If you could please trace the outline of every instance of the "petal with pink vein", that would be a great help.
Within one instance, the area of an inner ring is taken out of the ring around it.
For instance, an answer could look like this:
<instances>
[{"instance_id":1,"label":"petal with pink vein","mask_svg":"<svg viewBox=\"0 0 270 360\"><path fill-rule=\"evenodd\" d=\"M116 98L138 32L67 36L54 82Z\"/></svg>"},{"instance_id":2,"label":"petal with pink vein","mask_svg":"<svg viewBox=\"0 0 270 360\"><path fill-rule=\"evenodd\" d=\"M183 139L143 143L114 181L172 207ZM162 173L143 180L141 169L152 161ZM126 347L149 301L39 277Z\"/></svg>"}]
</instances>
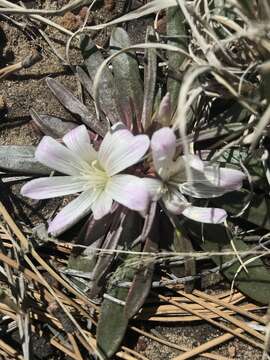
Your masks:
<instances>
[{"instance_id":1,"label":"petal with pink vein","mask_svg":"<svg viewBox=\"0 0 270 360\"><path fill-rule=\"evenodd\" d=\"M70 175L78 175L82 170L84 166L84 161L78 156L65 146L61 144L57 141L51 137L45 136L41 141L36 150L35 155L36 159L41 163L53 169L65 174Z\"/></svg>"},{"instance_id":2,"label":"petal with pink vein","mask_svg":"<svg viewBox=\"0 0 270 360\"><path fill-rule=\"evenodd\" d=\"M130 209L142 212L145 212L148 208L150 200L150 195L146 186L143 181L139 178L135 176L131 175L114 175L111 179L107 186L106 191L111 195L112 199L121 204L129 208Z\"/></svg>"},{"instance_id":3,"label":"petal with pink vein","mask_svg":"<svg viewBox=\"0 0 270 360\"><path fill-rule=\"evenodd\" d=\"M241 188L242 187L242 183L246 176L243 172L240 171L235 169L225 168L216 168L213 166L205 166L204 173L205 176L208 181L215 186L224 188L230 190L237 190Z\"/></svg>"},{"instance_id":4,"label":"petal with pink vein","mask_svg":"<svg viewBox=\"0 0 270 360\"><path fill-rule=\"evenodd\" d=\"M113 201L111 195L111 194L106 191L103 191L95 201L92 206L92 210L94 218L97 220L101 219L103 217L108 214L111 210Z\"/></svg>"},{"instance_id":5,"label":"petal with pink vein","mask_svg":"<svg viewBox=\"0 0 270 360\"><path fill-rule=\"evenodd\" d=\"M113 133L107 133L104 139L101 144L99 151L99 161L110 176L114 175L139 162L142 158L146 152L149 146L150 141L147 135L141 135L133 136L131 131L122 129L124 130L119 130Z\"/></svg>"},{"instance_id":6,"label":"petal with pink vein","mask_svg":"<svg viewBox=\"0 0 270 360\"><path fill-rule=\"evenodd\" d=\"M95 160L97 159L97 153L90 141L90 138L87 129L85 125L81 125L70 131L63 137L63 141L69 149L88 163L90 163Z\"/></svg>"},{"instance_id":7,"label":"petal with pink vein","mask_svg":"<svg viewBox=\"0 0 270 360\"><path fill-rule=\"evenodd\" d=\"M28 182L22 187L21 192L22 195L34 199L47 199L55 197L64 196L72 194L86 190L89 186L86 180L71 176L59 176L55 177L49 177L37 179Z\"/></svg>"},{"instance_id":8,"label":"petal with pink vein","mask_svg":"<svg viewBox=\"0 0 270 360\"><path fill-rule=\"evenodd\" d=\"M175 190L171 190L171 191L165 194L162 199L168 211L176 215L180 215L186 208L190 206L190 204L186 199L179 191Z\"/></svg>"},{"instance_id":9,"label":"petal with pink vein","mask_svg":"<svg viewBox=\"0 0 270 360\"><path fill-rule=\"evenodd\" d=\"M142 180L147 188L152 200L155 201L159 200L163 194L162 195L163 183L159 179L153 178L143 178L142 177L141 182Z\"/></svg>"},{"instance_id":10,"label":"petal with pink vein","mask_svg":"<svg viewBox=\"0 0 270 360\"><path fill-rule=\"evenodd\" d=\"M171 165L175 154L176 146L176 137L172 129L168 128L169 127L164 127L154 133L151 140L151 146L154 164L156 170L158 174L162 179L166 180L168 176Z\"/></svg>"},{"instance_id":11,"label":"petal with pink vein","mask_svg":"<svg viewBox=\"0 0 270 360\"><path fill-rule=\"evenodd\" d=\"M68 229L80 220L89 213L90 213L92 204L96 199L98 197L99 193L95 191L88 190L80 194L77 198L72 201L59 212L57 216L53 219L49 226L48 230L52 235L57 236L62 233Z\"/></svg>"},{"instance_id":12,"label":"petal with pink vein","mask_svg":"<svg viewBox=\"0 0 270 360\"><path fill-rule=\"evenodd\" d=\"M191 206L187 208L182 212L183 215L192 220L204 223L218 224L224 222L227 216L227 214L223 209L215 208L207 208L192 206Z\"/></svg>"}]
</instances>

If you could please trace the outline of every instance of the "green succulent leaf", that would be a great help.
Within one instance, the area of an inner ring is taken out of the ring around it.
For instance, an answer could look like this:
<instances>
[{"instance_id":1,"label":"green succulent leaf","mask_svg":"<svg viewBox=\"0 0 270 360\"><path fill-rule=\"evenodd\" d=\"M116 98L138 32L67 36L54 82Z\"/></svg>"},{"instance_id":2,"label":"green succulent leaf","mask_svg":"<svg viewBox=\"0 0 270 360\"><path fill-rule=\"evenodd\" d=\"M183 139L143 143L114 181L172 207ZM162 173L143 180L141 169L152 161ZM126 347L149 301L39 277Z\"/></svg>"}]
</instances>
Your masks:
<instances>
[{"instance_id":1,"label":"green succulent leaf","mask_svg":"<svg viewBox=\"0 0 270 360\"><path fill-rule=\"evenodd\" d=\"M98 134L102 136L106 133L106 129L102 126L100 121L97 120L95 114L91 113L85 105L81 102L67 89L61 83L56 80L52 78L47 78L46 81L48 86L54 95L58 100L67 110L81 118L81 121L91 129L92 129Z\"/></svg>"},{"instance_id":2,"label":"green succulent leaf","mask_svg":"<svg viewBox=\"0 0 270 360\"><path fill-rule=\"evenodd\" d=\"M246 295L254 300L263 304L268 304L270 296L270 271L264 264L262 260L258 258L246 265L248 272L247 273L242 269L235 280L235 287L237 288ZM221 225L214 225L204 224L203 226L199 223L191 221L185 221L185 227L188 233L201 247L204 251L211 252L216 252L233 251L226 229ZM212 256L212 260L219 266L233 259L237 260L233 264L222 271L224 275L230 282L234 280L235 276L240 265L239 261L236 259L236 256L216 256ZM244 243L241 239L235 239L234 242L235 246L238 251L250 251L250 247ZM251 252L251 255L246 256L242 261L246 261L254 257Z\"/></svg>"},{"instance_id":3,"label":"green succulent leaf","mask_svg":"<svg viewBox=\"0 0 270 360\"><path fill-rule=\"evenodd\" d=\"M167 11L167 36L175 38L167 43L171 45L176 46L180 48L185 48L186 44L185 35L186 37L185 21L184 23L185 18L182 12L178 6L177 7L169 8ZM183 63L185 59L185 55L173 52L168 52L167 56L168 56L169 75L167 81L167 91L171 94L172 109L174 113L177 105L178 99L181 83L181 81L175 77L175 74L179 74L180 67Z\"/></svg>"},{"instance_id":4,"label":"green succulent leaf","mask_svg":"<svg viewBox=\"0 0 270 360\"><path fill-rule=\"evenodd\" d=\"M118 281L132 281L137 271L138 258L132 254L121 254L121 261L118 266L109 279L107 293L109 297L105 297L102 303L97 329L97 345L99 349L106 358L110 358L118 349L122 341L127 329L129 318L126 313L125 308L125 304L130 289L116 286ZM134 212L129 212L123 225L123 229L119 243L122 249L129 249L132 243L141 234L142 225L140 216ZM139 244L132 248L133 251L141 251L141 245Z\"/></svg>"},{"instance_id":5,"label":"green succulent leaf","mask_svg":"<svg viewBox=\"0 0 270 360\"><path fill-rule=\"evenodd\" d=\"M270 209L270 200L268 196L262 195L252 195L247 191L243 190L241 191L234 191L212 201L214 205L225 209L229 214L234 215L241 213L240 217L245 220L256 225L265 229L270 230L270 215L269 217ZM243 211L246 205L248 205L247 209Z\"/></svg>"},{"instance_id":6,"label":"green succulent leaf","mask_svg":"<svg viewBox=\"0 0 270 360\"><path fill-rule=\"evenodd\" d=\"M121 107L124 111L125 115L129 121L132 119L134 110L138 120L142 119L141 118L143 103L143 90L142 81L141 81L138 63L134 53L125 52L115 57L112 61L114 77L118 86L120 102L121 102ZM121 28L115 28L112 32L110 40L111 53L113 54L124 48L128 47L131 45L129 37L126 31Z\"/></svg>"},{"instance_id":7,"label":"green succulent leaf","mask_svg":"<svg viewBox=\"0 0 270 360\"><path fill-rule=\"evenodd\" d=\"M23 146L17 145L2 145L0 148L0 169L17 173L21 174L38 175L49 175L52 170L38 162L35 158L35 154L36 146L21 145Z\"/></svg>"},{"instance_id":8,"label":"green succulent leaf","mask_svg":"<svg viewBox=\"0 0 270 360\"><path fill-rule=\"evenodd\" d=\"M156 49L149 48L145 52L147 62L144 68L144 97L142 117L141 121L144 129L146 130L151 124L155 100L155 92L157 77L157 56ZM146 38L146 42L154 42L154 29L150 25L147 29Z\"/></svg>"},{"instance_id":9,"label":"green succulent leaf","mask_svg":"<svg viewBox=\"0 0 270 360\"><path fill-rule=\"evenodd\" d=\"M54 138L61 138L68 132L77 126L77 124L73 122L64 121L60 118L54 116L39 114L35 111L33 109L29 111L32 118L32 120L36 127L44 134L48 136L50 136Z\"/></svg>"},{"instance_id":10,"label":"green succulent leaf","mask_svg":"<svg viewBox=\"0 0 270 360\"><path fill-rule=\"evenodd\" d=\"M100 77L98 87L98 95L96 100L99 108L102 112L104 112L111 122L116 124L119 120L124 119L124 112L121 108L120 100L120 96L116 81L112 73L108 67L105 67ZM81 44L80 44L85 66L92 81L94 80L97 71L101 64L103 63L104 59L101 53L89 36L86 35L81 37Z\"/></svg>"}]
</instances>

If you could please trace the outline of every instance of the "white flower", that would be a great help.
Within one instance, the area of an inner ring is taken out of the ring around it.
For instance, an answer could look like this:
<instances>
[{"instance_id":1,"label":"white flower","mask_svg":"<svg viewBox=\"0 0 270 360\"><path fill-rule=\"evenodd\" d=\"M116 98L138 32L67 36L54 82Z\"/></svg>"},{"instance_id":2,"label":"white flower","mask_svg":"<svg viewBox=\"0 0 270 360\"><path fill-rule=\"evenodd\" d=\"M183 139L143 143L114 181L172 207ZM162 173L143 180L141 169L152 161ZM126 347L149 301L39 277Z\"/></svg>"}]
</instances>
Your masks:
<instances>
[{"instance_id":1,"label":"white flower","mask_svg":"<svg viewBox=\"0 0 270 360\"><path fill-rule=\"evenodd\" d=\"M91 211L95 219L99 219L110 212L113 200L133 210L145 212L149 203L149 194L146 187L141 179L133 175L119 173L140 161L149 147L150 142L148 136L144 135L133 136L131 132L125 129L107 133L101 144L98 153L92 146L86 126L82 125L72 130L63 137L64 146L52 138L47 136L43 138L37 148L35 156L39 162L68 176L58 176L36 179L29 182L22 187L21 194L34 199L46 199L78 193L81 194L61 210L49 226L49 230L52 234L57 235L68 229Z\"/></svg>"},{"instance_id":2,"label":"white flower","mask_svg":"<svg viewBox=\"0 0 270 360\"><path fill-rule=\"evenodd\" d=\"M226 213L223 209L213 208L205 208L193 206L189 203L184 195L188 195L197 198L211 198L221 196L227 192L240 189L245 176L242 172L233 169L221 168L217 165L210 165L209 162L203 161L197 156L193 155L186 156L179 156L175 161L176 149L176 137L173 131L169 127L164 127L153 134L151 141L151 146L154 165L155 170L160 179L146 178L143 180L147 184L153 200L162 200L166 208L172 213L177 215L181 214L193 220L205 223L220 223L224 221L226 217ZM185 169L187 164L190 168L192 177L192 181L187 181Z\"/></svg>"}]
</instances>

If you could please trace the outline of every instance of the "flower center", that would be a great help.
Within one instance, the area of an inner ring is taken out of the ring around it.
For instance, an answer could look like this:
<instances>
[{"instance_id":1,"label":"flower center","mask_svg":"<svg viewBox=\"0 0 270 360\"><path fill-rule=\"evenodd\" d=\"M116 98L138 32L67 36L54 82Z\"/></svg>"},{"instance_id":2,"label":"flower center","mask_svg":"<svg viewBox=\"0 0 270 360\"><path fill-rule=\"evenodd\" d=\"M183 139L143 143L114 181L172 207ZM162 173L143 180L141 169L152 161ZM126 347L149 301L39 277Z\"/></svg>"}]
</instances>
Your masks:
<instances>
[{"instance_id":1,"label":"flower center","mask_svg":"<svg viewBox=\"0 0 270 360\"><path fill-rule=\"evenodd\" d=\"M85 174L86 177L91 188L98 190L104 191L108 182L110 179L110 177L100 164L98 160L95 160L91 162L90 166Z\"/></svg>"}]
</instances>

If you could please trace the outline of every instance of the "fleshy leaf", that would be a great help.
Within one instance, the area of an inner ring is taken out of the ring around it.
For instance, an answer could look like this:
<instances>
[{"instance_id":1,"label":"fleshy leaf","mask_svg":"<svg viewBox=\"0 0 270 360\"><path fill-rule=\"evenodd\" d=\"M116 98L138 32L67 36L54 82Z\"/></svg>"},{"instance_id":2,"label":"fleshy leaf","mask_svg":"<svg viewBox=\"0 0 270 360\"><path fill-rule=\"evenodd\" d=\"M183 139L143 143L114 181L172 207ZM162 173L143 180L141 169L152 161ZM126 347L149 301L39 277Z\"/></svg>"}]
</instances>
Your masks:
<instances>
[{"instance_id":1,"label":"fleshy leaf","mask_svg":"<svg viewBox=\"0 0 270 360\"><path fill-rule=\"evenodd\" d=\"M142 117L142 124L145 131L151 125L154 103L157 72L157 58L156 49L150 49L152 48L146 50L146 54L147 62L144 68L144 97ZM153 42L152 38L154 37L154 30L152 27L148 27L146 37L146 42Z\"/></svg>"},{"instance_id":2,"label":"fleshy leaf","mask_svg":"<svg viewBox=\"0 0 270 360\"><path fill-rule=\"evenodd\" d=\"M108 118L112 124L119 122L119 120L124 118L124 114L120 106L120 100L118 88L115 80L111 72L108 67L105 67L100 78L98 86L98 97L96 100L98 104L98 108L105 113ZM102 55L92 40L87 36L83 36L81 39L81 49L84 60L89 76L93 80L100 65L103 63L104 59Z\"/></svg>"},{"instance_id":3,"label":"fleshy leaf","mask_svg":"<svg viewBox=\"0 0 270 360\"><path fill-rule=\"evenodd\" d=\"M97 119L95 115L90 112L84 104L80 102L77 98L58 81L52 78L47 78L47 84L52 92L62 105L68 110L72 113L80 117L83 123L93 130L98 134L102 136L106 133L106 127L100 123Z\"/></svg>"},{"instance_id":4,"label":"fleshy leaf","mask_svg":"<svg viewBox=\"0 0 270 360\"><path fill-rule=\"evenodd\" d=\"M167 36L172 36L178 39L175 39L168 42L168 44L182 48L186 47L185 46L185 38L186 33L185 26L185 18L179 6L172 8L167 9ZM180 79L177 79L175 75L179 74L179 69L185 59L185 55L182 55L178 53L169 51L167 55L168 57L169 74L167 82L167 91L170 93L172 108L173 113L176 109L181 83Z\"/></svg>"},{"instance_id":5,"label":"fleshy leaf","mask_svg":"<svg viewBox=\"0 0 270 360\"><path fill-rule=\"evenodd\" d=\"M270 296L270 276L269 269L266 268L261 259L257 259L246 266L248 271L248 275L243 269L238 275L235 282L235 287L237 288L246 295L258 302L264 304L268 304ZM205 224L203 227L203 234L201 225L198 223L187 221L185 223L185 227L190 237L200 244L204 251L210 252L233 251L225 227L218 225L211 225ZM213 261L219 266L233 259L237 259L233 264L222 271L223 274L231 281L233 280L236 272L240 265L240 264L235 255L233 256L212 256ZM237 238L234 242L235 246L238 251L247 251L252 250L241 239ZM243 259L245 261L251 258L255 258L251 251L251 254Z\"/></svg>"},{"instance_id":6,"label":"fleshy leaf","mask_svg":"<svg viewBox=\"0 0 270 360\"><path fill-rule=\"evenodd\" d=\"M138 269L134 277L132 285L130 289L126 300L125 311L126 315L129 319L133 317L139 310L144 304L145 300L148 295L151 288L153 273L154 275L155 262L145 264L143 255L141 262L138 258ZM145 220L144 228L141 235L141 239L142 243L145 241L143 252L151 252L153 253L158 252L159 244L159 223L158 218L156 215L156 210L157 204L153 202L150 209L149 213Z\"/></svg>"},{"instance_id":7,"label":"fleshy leaf","mask_svg":"<svg viewBox=\"0 0 270 360\"><path fill-rule=\"evenodd\" d=\"M82 246L74 247L70 256L68 264L68 268L77 271L81 271L85 273L92 273L94 269L98 259L98 255L94 249L101 248L105 237L110 227L113 217L109 215L97 221L93 217L92 215L75 238L74 243ZM85 282L76 279L76 283L81 289L85 288Z\"/></svg>"},{"instance_id":8,"label":"fleshy leaf","mask_svg":"<svg viewBox=\"0 0 270 360\"><path fill-rule=\"evenodd\" d=\"M97 344L98 348L105 356L105 358L110 358L118 349L121 344L127 328L129 319L126 315L125 308L122 303L116 302L112 299L108 298L104 298L101 308L99 320L97 328ZM121 264L114 272L109 281L109 286L107 293L109 296L118 300L125 302L127 298L129 289L127 288L117 286L117 281L132 281L137 268L129 265L136 260L136 255L130 254L121 254ZM123 228L123 232L119 242L124 250L130 249L130 246L135 239L140 235L142 225L140 216L137 213L129 212ZM141 245L139 244L131 249L134 251L141 251Z\"/></svg>"},{"instance_id":9,"label":"fleshy leaf","mask_svg":"<svg viewBox=\"0 0 270 360\"><path fill-rule=\"evenodd\" d=\"M78 66L76 68L76 73L79 79L79 80L83 86L87 91L92 98L93 98L93 91L92 86L93 88L93 83L91 79L88 75L83 69L82 67Z\"/></svg>"},{"instance_id":10,"label":"fleshy leaf","mask_svg":"<svg viewBox=\"0 0 270 360\"><path fill-rule=\"evenodd\" d=\"M76 123L64 121L60 118L48 115L39 114L35 111L33 109L29 111L33 121L33 122L41 132L45 135L50 136L54 138L61 138L68 132L73 129L78 125Z\"/></svg>"},{"instance_id":11,"label":"fleshy leaf","mask_svg":"<svg viewBox=\"0 0 270 360\"><path fill-rule=\"evenodd\" d=\"M103 285L104 285L102 281L104 276L111 265L114 258L115 258L115 254L113 253L105 253L98 257L97 262L93 270L93 272L91 284L91 288L88 294L90 298L95 298L99 295ZM122 235L123 227L123 223L125 223L126 215L125 213L121 213L121 209L118 209L116 215L108 233L103 242L102 249L114 251L117 247L119 242Z\"/></svg>"},{"instance_id":12,"label":"fleshy leaf","mask_svg":"<svg viewBox=\"0 0 270 360\"><path fill-rule=\"evenodd\" d=\"M143 90L138 63L133 53L128 53L126 52L115 57L112 61L114 77L118 85L121 102L121 106L124 111L126 118L126 123L132 119L133 115L133 111L135 111L136 119L140 121L142 112L143 100ZM114 53L123 48L130 46L129 36L125 30L121 28L115 28L112 32L110 41L111 53Z\"/></svg>"},{"instance_id":13,"label":"fleshy leaf","mask_svg":"<svg viewBox=\"0 0 270 360\"><path fill-rule=\"evenodd\" d=\"M49 175L52 170L38 162L35 158L35 152L36 148L33 146L24 145L26 146L8 145L0 146L0 168L4 170L25 174L40 175Z\"/></svg>"},{"instance_id":14,"label":"fleshy leaf","mask_svg":"<svg viewBox=\"0 0 270 360\"><path fill-rule=\"evenodd\" d=\"M270 230L270 219L269 217L270 201L269 197L264 195L253 195L251 198L251 194L247 191L244 190L240 191L235 191L222 196L222 197L217 199L211 200L212 203L226 210L229 214L236 215L242 211L248 203L249 204L248 208L240 215L241 218L249 222L268 230Z\"/></svg>"}]
</instances>

